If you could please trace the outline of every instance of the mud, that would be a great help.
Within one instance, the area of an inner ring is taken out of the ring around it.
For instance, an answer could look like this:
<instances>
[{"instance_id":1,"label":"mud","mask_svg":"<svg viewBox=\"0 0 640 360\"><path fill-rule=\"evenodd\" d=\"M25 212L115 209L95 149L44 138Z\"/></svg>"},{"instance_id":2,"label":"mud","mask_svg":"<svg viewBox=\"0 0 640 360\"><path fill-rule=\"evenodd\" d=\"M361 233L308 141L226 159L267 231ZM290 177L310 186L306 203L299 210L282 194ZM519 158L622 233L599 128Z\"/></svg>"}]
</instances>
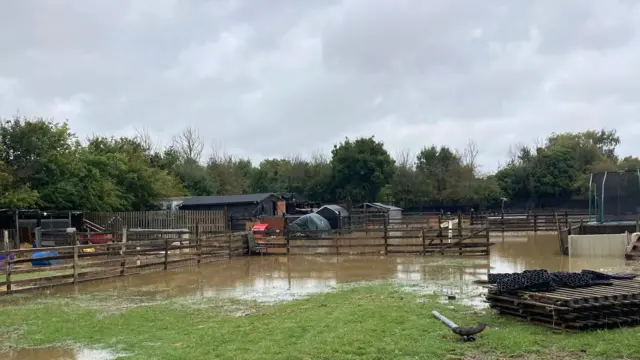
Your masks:
<instances>
[{"instance_id":1,"label":"mud","mask_svg":"<svg viewBox=\"0 0 640 360\"><path fill-rule=\"evenodd\" d=\"M26 348L13 350L5 352L0 352L0 358L6 360L42 360L46 359L55 360L110 360L118 358L118 354L106 350L72 349L48 347L46 348Z\"/></svg>"}]
</instances>

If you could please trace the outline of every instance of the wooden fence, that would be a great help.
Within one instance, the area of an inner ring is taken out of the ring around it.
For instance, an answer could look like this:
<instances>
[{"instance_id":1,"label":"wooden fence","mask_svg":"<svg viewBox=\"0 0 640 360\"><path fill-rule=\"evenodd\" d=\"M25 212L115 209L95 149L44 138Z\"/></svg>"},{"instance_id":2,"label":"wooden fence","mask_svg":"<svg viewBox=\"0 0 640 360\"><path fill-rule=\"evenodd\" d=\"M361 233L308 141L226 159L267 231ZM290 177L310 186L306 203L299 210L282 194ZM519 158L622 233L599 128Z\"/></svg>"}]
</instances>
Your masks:
<instances>
[{"instance_id":1,"label":"wooden fence","mask_svg":"<svg viewBox=\"0 0 640 360\"><path fill-rule=\"evenodd\" d=\"M225 232L228 228L228 219L225 211L217 210L191 211L193 210L181 210L177 211L150 211L128 212L90 212L84 213L84 219L89 225L99 228L96 230L118 231L124 227L131 229L135 228L148 229L187 229L191 232L196 232L196 225L200 226L200 231L207 232Z\"/></svg>"},{"instance_id":2,"label":"wooden fence","mask_svg":"<svg viewBox=\"0 0 640 360\"><path fill-rule=\"evenodd\" d=\"M473 226L488 227L491 232L554 232L558 231L558 224L563 228L567 228L574 224L579 223L588 219L588 214L572 213L564 211L562 212L523 213L517 214L501 213L492 215L471 217L470 224Z\"/></svg>"},{"instance_id":3,"label":"wooden fence","mask_svg":"<svg viewBox=\"0 0 640 360\"><path fill-rule=\"evenodd\" d=\"M285 236L269 236L262 238L254 238L255 244L251 246L253 252L272 254L283 254L294 255L298 254L311 255L374 254L378 255L397 254L442 255L477 256L485 256L489 255L491 245L488 229L467 230L459 229L450 231L439 229L417 228L395 229L388 226L380 228L369 228L325 231L306 231L298 233L285 232Z\"/></svg>"},{"instance_id":4,"label":"wooden fence","mask_svg":"<svg viewBox=\"0 0 640 360\"><path fill-rule=\"evenodd\" d=\"M126 230L122 232L121 241L103 244L81 244L77 241L73 246L21 249L1 252L0 273L4 271L4 280L0 276L0 294L5 294L66 284L72 284L127 275L192 266L234 256L240 256L246 253L246 233L204 234L196 233L195 237L174 239L161 236L167 233L158 234L155 238L142 237ZM36 251L45 256L31 258ZM36 266L41 263L45 266Z\"/></svg>"},{"instance_id":5,"label":"wooden fence","mask_svg":"<svg viewBox=\"0 0 640 360\"><path fill-rule=\"evenodd\" d=\"M460 228L453 230L418 228L397 229L386 224L381 228L350 229L320 232L288 233L284 236L258 239L246 232L221 234L201 231L198 225L194 234L188 230L168 230L122 229L105 243L97 244L85 244L89 240L82 237L83 233L59 234L64 237L73 236L75 245L0 251L0 270L4 272L4 282L0 276L0 294L5 294L66 284L75 284L83 282L154 271L174 269L252 253L307 254L400 254L479 256L488 256L490 249L489 232L487 228L473 230Z\"/></svg>"}]
</instances>

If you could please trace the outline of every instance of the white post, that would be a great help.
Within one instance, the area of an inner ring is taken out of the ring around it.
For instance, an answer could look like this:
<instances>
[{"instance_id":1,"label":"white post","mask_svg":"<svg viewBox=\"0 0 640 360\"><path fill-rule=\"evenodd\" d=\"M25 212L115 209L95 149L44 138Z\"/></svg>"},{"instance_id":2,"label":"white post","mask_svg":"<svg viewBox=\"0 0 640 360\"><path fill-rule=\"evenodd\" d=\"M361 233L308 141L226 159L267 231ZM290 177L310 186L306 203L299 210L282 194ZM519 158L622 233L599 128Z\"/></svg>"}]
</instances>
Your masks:
<instances>
[{"instance_id":1,"label":"white post","mask_svg":"<svg viewBox=\"0 0 640 360\"><path fill-rule=\"evenodd\" d=\"M123 226L122 233L123 231L122 240L120 253L121 257L121 275L124 275L126 270L126 255L127 235L127 228Z\"/></svg>"}]
</instances>

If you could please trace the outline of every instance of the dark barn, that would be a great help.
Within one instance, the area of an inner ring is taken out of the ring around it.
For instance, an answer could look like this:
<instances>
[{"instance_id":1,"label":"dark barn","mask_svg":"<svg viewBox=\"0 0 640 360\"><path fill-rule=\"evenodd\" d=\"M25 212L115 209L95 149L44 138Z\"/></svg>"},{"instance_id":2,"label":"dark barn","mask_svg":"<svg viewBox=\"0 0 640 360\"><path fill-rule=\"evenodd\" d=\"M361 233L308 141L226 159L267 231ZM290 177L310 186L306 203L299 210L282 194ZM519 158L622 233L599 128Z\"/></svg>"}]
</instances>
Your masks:
<instances>
[{"instance_id":1,"label":"dark barn","mask_svg":"<svg viewBox=\"0 0 640 360\"><path fill-rule=\"evenodd\" d=\"M233 195L211 196L197 196L186 199L184 199L180 205L180 210L217 210L226 211L230 225L232 231L241 231L245 230L245 224L258 216L282 216L286 210L286 205L284 200L273 193L260 193L256 194Z\"/></svg>"}]
</instances>

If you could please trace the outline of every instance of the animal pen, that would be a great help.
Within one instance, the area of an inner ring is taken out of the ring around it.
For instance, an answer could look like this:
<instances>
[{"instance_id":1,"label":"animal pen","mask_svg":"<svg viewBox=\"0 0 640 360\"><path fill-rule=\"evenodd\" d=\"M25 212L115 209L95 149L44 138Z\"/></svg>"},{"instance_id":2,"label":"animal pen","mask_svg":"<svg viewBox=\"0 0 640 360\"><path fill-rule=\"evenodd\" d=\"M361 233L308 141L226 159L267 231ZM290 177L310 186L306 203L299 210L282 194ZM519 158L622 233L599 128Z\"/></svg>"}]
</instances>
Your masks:
<instances>
[{"instance_id":1,"label":"animal pen","mask_svg":"<svg viewBox=\"0 0 640 360\"><path fill-rule=\"evenodd\" d=\"M19 249L1 252L0 270L4 273L4 281L0 281L0 293L10 293L58 285L79 283L120 276L187 267L245 254L246 244L244 233L229 233L221 234L200 232L198 226L194 235L184 229L122 229L117 235L118 242L95 244L80 244L79 233L74 233L74 245L42 248Z\"/></svg>"},{"instance_id":2,"label":"animal pen","mask_svg":"<svg viewBox=\"0 0 640 360\"><path fill-rule=\"evenodd\" d=\"M397 254L467 256L488 256L490 252L489 232L487 228L465 229L461 225L453 229L429 226L425 216L404 225L389 225L387 220L380 225L369 225L358 228L332 229L321 234L313 231L289 232L265 238L262 244L257 244L247 232L218 231L225 225L218 221L213 224L181 223L174 222L170 225L182 225L172 229L151 229L122 227L118 230L112 227L106 231L58 233L59 239L52 239L56 234L51 232L48 237L56 246L0 251L0 273L4 271L4 282L0 276L0 293L8 293L65 284L76 284L82 282L154 271L167 270L257 253L289 255L306 254L324 255L355 254L372 254L376 255ZM117 215L119 224L134 225L151 216L137 216ZM93 216L90 221L95 224L116 217L106 214L102 218ZM151 218L160 219L155 213Z\"/></svg>"},{"instance_id":3,"label":"animal pen","mask_svg":"<svg viewBox=\"0 0 640 360\"><path fill-rule=\"evenodd\" d=\"M257 252L264 254L300 254L311 255L372 254L377 255L400 254L476 256L488 256L491 246L488 228L481 227L471 228L465 228L462 221L456 222L455 226L447 227L444 222L439 221L435 225L430 222L430 216L423 215L410 218L404 218L402 223L398 222L391 224L388 219L371 218L371 214L367 214L365 219L360 219L352 214L351 220L353 225L347 228L318 230L314 229L307 229L303 230L290 228L285 229L283 234L269 233L256 244Z\"/></svg>"}]
</instances>

